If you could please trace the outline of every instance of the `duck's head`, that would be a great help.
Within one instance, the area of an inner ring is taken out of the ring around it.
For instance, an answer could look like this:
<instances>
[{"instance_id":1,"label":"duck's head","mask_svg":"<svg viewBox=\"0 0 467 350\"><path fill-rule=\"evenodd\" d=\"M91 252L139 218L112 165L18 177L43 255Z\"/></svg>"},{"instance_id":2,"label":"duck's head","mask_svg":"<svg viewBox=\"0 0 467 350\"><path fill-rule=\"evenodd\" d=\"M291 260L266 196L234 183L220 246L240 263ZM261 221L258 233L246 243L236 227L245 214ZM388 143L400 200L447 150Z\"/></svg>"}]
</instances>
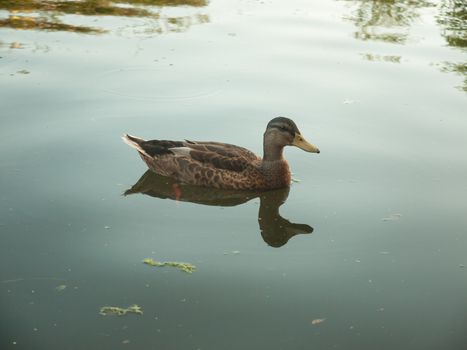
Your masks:
<instances>
[{"instance_id":1,"label":"duck's head","mask_svg":"<svg viewBox=\"0 0 467 350\"><path fill-rule=\"evenodd\" d=\"M280 155L284 146L295 146L305 151L315 153L320 153L320 150L314 145L305 140L296 125L291 119L283 117L279 117L272 119L268 124L264 136L264 158L267 159L269 154L273 158L277 157L276 150L280 150Z\"/></svg>"}]
</instances>

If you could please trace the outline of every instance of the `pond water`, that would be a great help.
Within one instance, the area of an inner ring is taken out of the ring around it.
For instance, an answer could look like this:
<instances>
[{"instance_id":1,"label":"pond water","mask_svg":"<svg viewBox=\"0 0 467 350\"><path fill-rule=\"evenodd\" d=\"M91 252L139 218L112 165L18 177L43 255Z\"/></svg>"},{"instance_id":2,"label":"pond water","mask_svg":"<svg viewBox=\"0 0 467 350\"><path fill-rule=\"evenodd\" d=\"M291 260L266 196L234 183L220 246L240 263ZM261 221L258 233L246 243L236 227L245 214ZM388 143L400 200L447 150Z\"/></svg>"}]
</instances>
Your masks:
<instances>
[{"instance_id":1,"label":"pond water","mask_svg":"<svg viewBox=\"0 0 467 350\"><path fill-rule=\"evenodd\" d=\"M466 5L462 0L360 1L197 0L39 1L0 1L0 170L0 268L0 348L5 349L376 349L467 349L467 220ZM261 154L263 133L268 120L280 115L292 117L305 137L322 149L319 156L288 147L285 152L296 180L289 189L260 194L226 193L183 186L151 174L134 150L122 143L120 137L125 132L147 138L209 140L239 144ZM144 259L192 263L197 268L191 275L172 267L155 267L142 264ZM99 315L102 306L127 307L136 303L144 314Z\"/></svg>"}]
</instances>

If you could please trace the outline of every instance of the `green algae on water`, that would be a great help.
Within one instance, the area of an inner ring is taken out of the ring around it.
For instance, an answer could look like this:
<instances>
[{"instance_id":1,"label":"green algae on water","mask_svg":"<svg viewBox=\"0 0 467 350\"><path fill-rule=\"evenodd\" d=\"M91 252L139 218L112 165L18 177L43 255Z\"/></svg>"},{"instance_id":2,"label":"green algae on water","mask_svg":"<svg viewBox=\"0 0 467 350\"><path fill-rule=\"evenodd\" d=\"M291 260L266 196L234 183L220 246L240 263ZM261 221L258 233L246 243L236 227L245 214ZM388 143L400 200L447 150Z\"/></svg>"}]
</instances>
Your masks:
<instances>
[{"instance_id":1,"label":"green algae on water","mask_svg":"<svg viewBox=\"0 0 467 350\"><path fill-rule=\"evenodd\" d=\"M155 260L151 258L147 258L143 260L143 263L152 266L159 267L163 267L168 266L177 268L187 273L192 273L196 270L196 266L193 265L189 263L181 262L163 262L155 261Z\"/></svg>"},{"instance_id":2,"label":"green algae on water","mask_svg":"<svg viewBox=\"0 0 467 350\"><path fill-rule=\"evenodd\" d=\"M132 305L127 308L123 308L112 306L107 306L101 307L100 311L99 313L104 316L111 315L123 316L127 314L128 313L133 313L141 315L143 315L143 311L142 311L141 307L135 304L136 305Z\"/></svg>"}]
</instances>

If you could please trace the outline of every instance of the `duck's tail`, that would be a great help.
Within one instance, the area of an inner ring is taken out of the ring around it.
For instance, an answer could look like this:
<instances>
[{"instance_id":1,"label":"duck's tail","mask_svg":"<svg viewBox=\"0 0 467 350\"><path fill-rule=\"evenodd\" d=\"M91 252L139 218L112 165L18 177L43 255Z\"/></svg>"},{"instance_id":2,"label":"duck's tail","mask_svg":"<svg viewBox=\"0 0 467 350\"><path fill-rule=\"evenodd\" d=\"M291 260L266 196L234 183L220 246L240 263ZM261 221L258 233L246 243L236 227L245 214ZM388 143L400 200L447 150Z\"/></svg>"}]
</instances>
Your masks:
<instances>
[{"instance_id":1,"label":"duck's tail","mask_svg":"<svg viewBox=\"0 0 467 350\"><path fill-rule=\"evenodd\" d=\"M123 142L135 149L141 154L146 156L148 157L152 157L143 149L142 144L146 140L136 137L132 136L128 134L124 134L122 137Z\"/></svg>"}]
</instances>

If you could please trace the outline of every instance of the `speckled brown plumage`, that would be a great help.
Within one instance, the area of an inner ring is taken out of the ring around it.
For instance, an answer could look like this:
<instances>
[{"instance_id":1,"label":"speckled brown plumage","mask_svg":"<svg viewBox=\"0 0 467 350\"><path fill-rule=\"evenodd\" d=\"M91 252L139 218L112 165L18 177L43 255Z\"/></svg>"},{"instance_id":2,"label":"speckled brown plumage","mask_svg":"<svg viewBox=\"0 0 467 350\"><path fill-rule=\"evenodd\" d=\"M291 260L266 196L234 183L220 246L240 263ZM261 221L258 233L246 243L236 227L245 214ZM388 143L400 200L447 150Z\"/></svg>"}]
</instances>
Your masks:
<instances>
[{"instance_id":1,"label":"speckled brown plumage","mask_svg":"<svg viewBox=\"0 0 467 350\"><path fill-rule=\"evenodd\" d=\"M154 140L148 141L125 134L123 138L124 142L136 149L149 168L158 174L170 177L188 184L227 189L252 190L262 190L286 187L290 185L291 177L288 163L283 157L283 147L291 144L310 152L319 153L319 149L304 140L294 122L288 118L278 117L269 122L265 132L263 141L264 155L263 160L247 149L234 145L215 142Z\"/></svg>"}]
</instances>

